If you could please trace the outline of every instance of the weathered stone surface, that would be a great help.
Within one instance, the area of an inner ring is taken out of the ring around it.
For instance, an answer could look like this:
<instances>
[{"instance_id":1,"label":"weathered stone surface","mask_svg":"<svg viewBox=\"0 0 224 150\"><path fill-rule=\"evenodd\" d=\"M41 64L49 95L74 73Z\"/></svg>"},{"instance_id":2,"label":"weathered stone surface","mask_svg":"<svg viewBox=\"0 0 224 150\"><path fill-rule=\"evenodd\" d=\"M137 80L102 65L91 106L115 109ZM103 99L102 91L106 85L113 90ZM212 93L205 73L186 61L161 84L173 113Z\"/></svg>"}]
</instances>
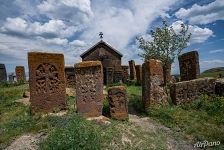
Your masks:
<instances>
[{"instance_id":1,"label":"weathered stone surface","mask_svg":"<svg viewBox=\"0 0 224 150\"><path fill-rule=\"evenodd\" d=\"M73 66L66 66L65 69L66 85L66 88L75 88L75 71Z\"/></svg>"},{"instance_id":2,"label":"weathered stone surface","mask_svg":"<svg viewBox=\"0 0 224 150\"><path fill-rule=\"evenodd\" d=\"M100 61L85 61L74 65L76 66L75 67L75 71L76 85L76 100L77 112L82 114L86 117L96 117L102 115L103 101L104 96L103 95L103 72L102 65Z\"/></svg>"},{"instance_id":3,"label":"weathered stone surface","mask_svg":"<svg viewBox=\"0 0 224 150\"><path fill-rule=\"evenodd\" d=\"M66 95L69 96L74 96L72 97L76 96L76 92L75 88L66 88Z\"/></svg>"},{"instance_id":4,"label":"weathered stone surface","mask_svg":"<svg viewBox=\"0 0 224 150\"><path fill-rule=\"evenodd\" d=\"M16 69L15 69L17 81L26 81L25 70L24 66L16 66Z\"/></svg>"},{"instance_id":5,"label":"weathered stone surface","mask_svg":"<svg viewBox=\"0 0 224 150\"><path fill-rule=\"evenodd\" d=\"M136 75L137 81L136 83L139 85L143 84L142 83L142 66L140 65L136 65L135 67L136 71Z\"/></svg>"},{"instance_id":6,"label":"weathered stone surface","mask_svg":"<svg viewBox=\"0 0 224 150\"><path fill-rule=\"evenodd\" d=\"M220 96L224 96L224 78L220 78L222 79L218 79L216 82L215 89L215 93Z\"/></svg>"},{"instance_id":7,"label":"weathered stone surface","mask_svg":"<svg viewBox=\"0 0 224 150\"><path fill-rule=\"evenodd\" d=\"M201 95L205 94L210 95L215 94L215 83L216 79L212 78L200 78L202 79L198 79L187 81L179 82L171 85L170 91L170 95L174 104L179 105L177 104L182 104L191 102L197 98Z\"/></svg>"},{"instance_id":8,"label":"weathered stone surface","mask_svg":"<svg viewBox=\"0 0 224 150\"><path fill-rule=\"evenodd\" d=\"M29 91L25 91L23 94L23 97L26 98L30 97L30 92Z\"/></svg>"},{"instance_id":9,"label":"weathered stone surface","mask_svg":"<svg viewBox=\"0 0 224 150\"><path fill-rule=\"evenodd\" d=\"M106 74L105 72L106 78L106 82L104 82L108 85L113 84L114 76L114 71L113 67L107 67L106 70Z\"/></svg>"},{"instance_id":10,"label":"weathered stone surface","mask_svg":"<svg viewBox=\"0 0 224 150\"><path fill-rule=\"evenodd\" d=\"M112 118L119 120L124 120L128 119L128 108L127 95L126 88L123 86L115 86L108 89L108 94L110 110L110 114Z\"/></svg>"},{"instance_id":11,"label":"weathered stone surface","mask_svg":"<svg viewBox=\"0 0 224 150\"><path fill-rule=\"evenodd\" d=\"M4 64L0 64L0 82L7 81L7 77L5 65Z\"/></svg>"},{"instance_id":12,"label":"weathered stone surface","mask_svg":"<svg viewBox=\"0 0 224 150\"><path fill-rule=\"evenodd\" d=\"M118 71L114 71L114 83L117 83L122 82L123 75L122 70L116 70Z\"/></svg>"},{"instance_id":13,"label":"weathered stone surface","mask_svg":"<svg viewBox=\"0 0 224 150\"><path fill-rule=\"evenodd\" d=\"M196 79L199 77L200 73L199 60L199 56L197 51L190 51L192 52L185 53L178 57L179 61L180 73L181 81L186 81Z\"/></svg>"},{"instance_id":14,"label":"weathered stone surface","mask_svg":"<svg viewBox=\"0 0 224 150\"><path fill-rule=\"evenodd\" d=\"M66 102L65 79L64 58L63 54L49 53L33 52L28 53L29 76L30 96L30 100L33 113L34 112L40 111L45 112L50 112L54 110L55 109L65 109L66 107Z\"/></svg>"},{"instance_id":15,"label":"weathered stone surface","mask_svg":"<svg viewBox=\"0 0 224 150\"><path fill-rule=\"evenodd\" d=\"M166 104L167 102L167 95L164 89L164 82L163 71L162 62L158 60L152 59L149 60L144 63L143 62L142 71L142 98L145 109L148 109L150 106L159 104Z\"/></svg>"},{"instance_id":16,"label":"weathered stone surface","mask_svg":"<svg viewBox=\"0 0 224 150\"><path fill-rule=\"evenodd\" d=\"M121 74L123 74L122 77L123 75L122 81L123 83L127 83L129 78L129 74L128 71L129 67L127 66L121 66L122 68L123 73Z\"/></svg>"},{"instance_id":17,"label":"weathered stone surface","mask_svg":"<svg viewBox=\"0 0 224 150\"><path fill-rule=\"evenodd\" d=\"M134 60L130 60L129 62L130 74L130 80L136 80L136 74L135 65L135 61Z\"/></svg>"}]
</instances>

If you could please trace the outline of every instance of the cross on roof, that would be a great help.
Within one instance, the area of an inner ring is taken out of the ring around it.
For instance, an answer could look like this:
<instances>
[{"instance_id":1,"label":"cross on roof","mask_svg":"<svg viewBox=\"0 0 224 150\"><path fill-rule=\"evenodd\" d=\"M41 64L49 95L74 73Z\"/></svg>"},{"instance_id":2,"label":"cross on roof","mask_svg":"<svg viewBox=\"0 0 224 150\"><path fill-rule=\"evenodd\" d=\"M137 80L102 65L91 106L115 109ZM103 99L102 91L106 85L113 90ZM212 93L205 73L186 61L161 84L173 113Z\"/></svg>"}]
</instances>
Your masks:
<instances>
[{"instance_id":1,"label":"cross on roof","mask_svg":"<svg viewBox=\"0 0 224 150\"><path fill-rule=\"evenodd\" d=\"M103 38L103 32L100 32L99 35L102 40Z\"/></svg>"}]
</instances>

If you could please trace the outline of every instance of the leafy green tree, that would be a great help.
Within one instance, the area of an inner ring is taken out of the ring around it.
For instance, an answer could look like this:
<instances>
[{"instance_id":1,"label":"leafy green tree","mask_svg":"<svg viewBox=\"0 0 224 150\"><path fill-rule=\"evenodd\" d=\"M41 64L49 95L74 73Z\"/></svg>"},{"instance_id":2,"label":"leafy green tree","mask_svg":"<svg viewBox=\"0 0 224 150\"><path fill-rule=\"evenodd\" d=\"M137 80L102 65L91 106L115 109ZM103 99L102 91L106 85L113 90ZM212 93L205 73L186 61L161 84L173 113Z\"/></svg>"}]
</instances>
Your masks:
<instances>
[{"instance_id":1,"label":"leafy green tree","mask_svg":"<svg viewBox=\"0 0 224 150\"><path fill-rule=\"evenodd\" d=\"M180 32L176 32L173 28L173 26L169 26L166 21L163 21L163 25L162 27L158 27L154 30L151 30L151 32L152 40L148 41L147 41L142 37L137 37L137 39L139 43L139 48L143 50L144 51L138 55L142 57L143 57L145 61L151 59L157 59L162 61L163 65L164 75L164 80L166 85L169 82L170 78L171 65L174 61L176 57L180 54L183 49L186 48L191 36L191 33L188 33L188 28L185 24L181 24Z\"/></svg>"}]
</instances>

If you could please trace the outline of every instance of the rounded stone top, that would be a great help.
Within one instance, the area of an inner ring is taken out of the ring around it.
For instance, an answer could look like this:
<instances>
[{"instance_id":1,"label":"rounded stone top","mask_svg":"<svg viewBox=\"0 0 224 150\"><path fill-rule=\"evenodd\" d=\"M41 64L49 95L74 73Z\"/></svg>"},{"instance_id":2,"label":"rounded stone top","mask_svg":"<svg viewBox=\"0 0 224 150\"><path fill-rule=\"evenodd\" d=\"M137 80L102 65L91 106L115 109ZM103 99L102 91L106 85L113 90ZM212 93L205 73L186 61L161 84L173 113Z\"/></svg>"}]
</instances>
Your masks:
<instances>
[{"instance_id":1,"label":"rounded stone top","mask_svg":"<svg viewBox=\"0 0 224 150\"><path fill-rule=\"evenodd\" d=\"M73 66L76 68L82 68L91 67L98 66L102 66L102 65L101 61L85 61L78 63Z\"/></svg>"}]
</instances>

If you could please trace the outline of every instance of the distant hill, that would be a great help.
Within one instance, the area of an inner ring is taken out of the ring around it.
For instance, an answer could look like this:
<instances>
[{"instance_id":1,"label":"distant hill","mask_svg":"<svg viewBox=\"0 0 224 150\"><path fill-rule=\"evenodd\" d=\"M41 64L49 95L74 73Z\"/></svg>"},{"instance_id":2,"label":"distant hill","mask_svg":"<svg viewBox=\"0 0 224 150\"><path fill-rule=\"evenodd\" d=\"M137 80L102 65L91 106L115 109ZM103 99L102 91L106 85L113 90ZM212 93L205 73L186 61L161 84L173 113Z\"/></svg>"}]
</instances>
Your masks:
<instances>
[{"instance_id":1,"label":"distant hill","mask_svg":"<svg viewBox=\"0 0 224 150\"><path fill-rule=\"evenodd\" d=\"M219 77L220 74L223 78L224 76L224 67L218 67L216 68L212 68L207 70L200 74L202 75L199 76L204 77Z\"/></svg>"}]
</instances>

